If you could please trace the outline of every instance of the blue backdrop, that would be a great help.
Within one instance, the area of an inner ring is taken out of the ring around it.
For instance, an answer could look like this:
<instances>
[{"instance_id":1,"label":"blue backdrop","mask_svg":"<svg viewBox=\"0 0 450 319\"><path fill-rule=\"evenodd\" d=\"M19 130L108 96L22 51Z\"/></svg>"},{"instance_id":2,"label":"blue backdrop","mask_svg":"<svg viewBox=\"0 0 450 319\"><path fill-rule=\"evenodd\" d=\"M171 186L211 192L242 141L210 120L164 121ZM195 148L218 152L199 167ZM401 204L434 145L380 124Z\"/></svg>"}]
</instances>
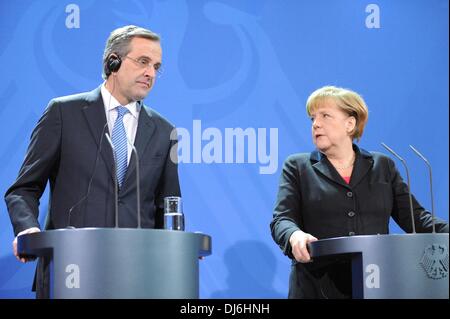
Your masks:
<instances>
[{"instance_id":1,"label":"blue backdrop","mask_svg":"<svg viewBox=\"0 0 450 319\"><path fill-rule=\"evenodd\" d=\"M120 1L0 0L0 50L2 73L0 80L0 164L0 189L2 195L14 180L23 159L32 129L51 98L93 89L101 83L101 60L106 38L114 28L128 24L135 24L149 28L162 36L164 73L146 100L147 104L171 120L184 134L184 161L179 168L188 231L201 231L213 237L213 255L200 262L200 293L202 298L283 298L287 296L289 261L272 241L269 230L282 162L290 153L311 151L310 122L305 113L305 100L314 89L329 84L351 88L362 94L370 108L369 122L360 145L367 150L384 151L379 142L385 142L404 156L410 166L413 192L424 206L430 208L427 169L409 149L408 144L412 144L425 154L433 165L436 213L448 221L448 136L449 87L448 0L378 0L302 1L252 0L230 1L186 0ZM11 252L12 232L5 204L0 202L0 298L28 298L35 265L17 263ZM230 145L227 133L240 130L248 135L243 145ZM214 158L208 157L207 146L211 142L223 150ZM46 194L41 201L41 212L47 211ZM390 232L403 233L393 223Z\"/></svg>"}]
</instances>

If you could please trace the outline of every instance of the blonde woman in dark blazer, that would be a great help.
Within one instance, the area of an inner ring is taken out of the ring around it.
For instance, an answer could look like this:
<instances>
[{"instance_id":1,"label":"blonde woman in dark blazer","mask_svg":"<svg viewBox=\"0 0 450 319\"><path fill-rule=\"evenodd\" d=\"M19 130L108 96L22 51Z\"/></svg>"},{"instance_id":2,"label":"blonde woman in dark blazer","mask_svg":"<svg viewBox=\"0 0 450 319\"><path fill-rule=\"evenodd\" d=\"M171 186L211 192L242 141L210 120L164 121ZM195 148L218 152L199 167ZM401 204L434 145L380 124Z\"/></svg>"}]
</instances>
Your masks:
<instances>
[{"instance_id":1,"label":"blonde woman in dark blazer","mask_svg":"<svg viewBox=\"0 0 450 319\"><path fill-rule=\"evenodd\" d=\"M311 153L295 154L288 157L284 163L271 228L273 238L283 251L293 261L290 279L289 298L351 298L351 266L347 261L338 264L325 261L312 263L307 248L307 244L318 239L356 235L387 234L389 230L389 221L391 217L406 232L411 232L411 224L408 189L391 159L380 153L364 151L353 142L361 138L368 116L367 106L361 96L351 90L330 86L326 86L315 91L308 98L306 108L312 122L312 138L317 149ZM413 196L414 218L417 232L431 232L431 214L422 207ZM436 220L436 232L448 232L448 224L440 220Z\"/></svg>"}]
</instances>

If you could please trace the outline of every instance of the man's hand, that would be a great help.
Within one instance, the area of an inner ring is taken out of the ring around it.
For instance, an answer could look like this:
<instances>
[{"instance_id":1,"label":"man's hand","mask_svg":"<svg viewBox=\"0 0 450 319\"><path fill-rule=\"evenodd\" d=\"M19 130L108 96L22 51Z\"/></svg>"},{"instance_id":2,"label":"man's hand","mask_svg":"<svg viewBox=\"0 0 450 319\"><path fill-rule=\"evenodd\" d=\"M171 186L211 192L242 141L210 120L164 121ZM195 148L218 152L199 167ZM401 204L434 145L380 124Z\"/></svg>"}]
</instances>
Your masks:
<instances>
[{"instance_id":1,"label":"man's hand","mask_svg":"<svg viewBox=\"0 0 450 319\"><path fill-rule=\"evenodd\" d=\"M292 248L292 252L296 260L302 263L306 263L311 261L311 258L307 249L307 244L314 241L318 240L317 238L309 234L299 230L297 230L290 236L289 241Z\"/></svg>"},{"instance_id":2,"label":"man's hand","mask_svg":"<svg viewBox=\"0 0 450 319\"><path fill-rule=\"evenodd\" d=\"M17 250L17 238L21 235L38 232L40 232L40 229L36 227L31 227L33 228L29 228L19 233L15 238L12 243L13 248L13 252L17 259L23 263L25 263L28 261L33 260L31 259L22 257L19 257Z\"/></svg>"}]
</instances>

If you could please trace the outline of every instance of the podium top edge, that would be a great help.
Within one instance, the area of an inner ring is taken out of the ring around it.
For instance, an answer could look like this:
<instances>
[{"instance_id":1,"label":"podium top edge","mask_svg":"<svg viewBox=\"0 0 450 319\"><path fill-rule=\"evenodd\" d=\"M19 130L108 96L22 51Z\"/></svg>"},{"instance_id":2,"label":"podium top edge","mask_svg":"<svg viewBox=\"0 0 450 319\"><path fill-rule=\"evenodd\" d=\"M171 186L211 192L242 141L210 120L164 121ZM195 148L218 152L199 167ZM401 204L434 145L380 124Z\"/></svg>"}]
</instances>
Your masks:
<instances>
[{"instance_id":1,"label":"podium top edge","mask_svg":"<svg viewBox=\"0 0 450 319\"><path fill-rule=\"evenodd\" d=\"M429 240L435 238L439 240L446 239L448 240L449 234L447 233L409 233L405 234L387 234L365 235L344 236L340 237L336 237L321 239L309 243L308 245L311 247L326 245L333 243L347 243L370 242L378 242L382 241L383 242L387 241L391 242L393 241L397 242L406 240L409 241L417 239L418 240Z\"/></svg>"},{"instance_id":2,"label":"podium top edge","mask_svg":"<svg viewBox=\"0 0 450 319\"><path fill-rule=\"evenodd\" d=\"M47 230L44 230L40 232L28 234L24 234L23 236L28 236L32 235L41 236L45 234L51 235L49 234L73 233L73 234L80 233L90 233L88 234L97 233L123 233L121 234L131 233L135 234L140 233L147 233L172 234L176 236L197 236L201 238L206 238L211 240L211 236L202 232L196 231L197 232L182 231L168 230L162 229L140 228L119 228L97 227L85 227L83 228L63 228Z\"/></svg>"}]
</instances>

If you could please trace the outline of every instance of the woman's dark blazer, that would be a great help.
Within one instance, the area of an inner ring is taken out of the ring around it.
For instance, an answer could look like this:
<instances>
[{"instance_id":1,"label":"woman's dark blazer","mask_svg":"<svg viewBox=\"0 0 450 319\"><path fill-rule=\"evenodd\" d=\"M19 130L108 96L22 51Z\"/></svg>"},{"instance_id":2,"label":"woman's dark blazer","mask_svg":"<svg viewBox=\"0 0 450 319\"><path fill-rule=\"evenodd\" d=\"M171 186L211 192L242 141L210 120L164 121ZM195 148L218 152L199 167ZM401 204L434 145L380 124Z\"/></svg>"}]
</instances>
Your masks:
<instances>
[{"instance_id":1,"label":"woman's dark blazer","mask_svg":"<svg viewBox=\"0 0 450 319\"><path fill-rule=\"evenodd\" d=\"M287 256L294 260L290 283L290 297L308 298L327 297L323 285L333 284L329 278L323 278L328 271L320 263L302 264L296 263L291 251L289 239L293 232L299 229L320 239L346 236L380 234L388 234L390 217L406 232L411 232L412 228L408 189L396 168L392 159L380 153L366 151L353 144L356 155L352 176L349 185L344 181L324 154L317 152L290 155L284 163L279 185L279 189L272 222L270 226L273 238ZM414 220L417 232L431 232L431 214L422 207L413 196ZM448 232L448 224L437 219L436 232ZM317 279L323 281L322 286L317 282L313 283ZM333 295L334 288L330 288L330 295ZM335 277L344 278L337 273ZM306 282L298 284L298 280Z\"/></svg>"}]
</instances>

